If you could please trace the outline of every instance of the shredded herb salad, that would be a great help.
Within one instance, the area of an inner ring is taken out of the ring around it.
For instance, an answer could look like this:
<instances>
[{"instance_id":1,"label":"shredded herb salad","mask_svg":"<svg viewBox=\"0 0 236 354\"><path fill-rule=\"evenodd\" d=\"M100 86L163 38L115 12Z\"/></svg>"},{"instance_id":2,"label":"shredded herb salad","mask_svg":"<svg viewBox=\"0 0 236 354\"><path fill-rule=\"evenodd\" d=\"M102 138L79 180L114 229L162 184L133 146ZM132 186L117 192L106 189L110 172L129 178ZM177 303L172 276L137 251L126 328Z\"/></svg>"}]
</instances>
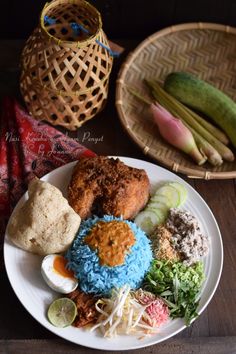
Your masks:
<instances>
[{"instance_id":1,"label":"shredded herb salad","mask_svg":"<svg viewBox=\"0 0 236 354\"><path fill-rule=\"evenodd\" d=\"M144 284L144 289L150 291L164 299L170 310L170 314L171 318L184 317L186 325L190 325L191 320L198 316L197 309L199 302L199 293L203 282L205 278L204 271L204 267L202 262L198 262L191 266L186 266L181 262L177 262L154 260L150 269L146 276Z\"/></svg>"}]
</instances>

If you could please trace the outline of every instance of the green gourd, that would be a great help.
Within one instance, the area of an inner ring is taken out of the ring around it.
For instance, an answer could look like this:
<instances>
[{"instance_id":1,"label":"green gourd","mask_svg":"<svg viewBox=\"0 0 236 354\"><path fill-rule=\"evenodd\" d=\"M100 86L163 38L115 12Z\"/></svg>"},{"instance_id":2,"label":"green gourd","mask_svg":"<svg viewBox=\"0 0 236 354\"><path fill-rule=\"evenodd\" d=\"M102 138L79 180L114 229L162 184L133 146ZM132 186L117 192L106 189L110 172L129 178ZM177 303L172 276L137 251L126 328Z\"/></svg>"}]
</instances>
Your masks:
<instances>
[{"instance_id":1,"label":"green gourd","mask_svg":"<svg viewBox=\"0 0 236 354\"><path fill-rule=\"evenodd\" d=\"M164 86L165 90L177 99L181 101L185 104L198 110L210 117L216 124L222 128L229 137L234 146L236 147L236 103L229 97L221 91L213 86L204 81L199 79L191 74L184 72L175 72L168 75L165 81Z\"/></svg>"}]
</instances>

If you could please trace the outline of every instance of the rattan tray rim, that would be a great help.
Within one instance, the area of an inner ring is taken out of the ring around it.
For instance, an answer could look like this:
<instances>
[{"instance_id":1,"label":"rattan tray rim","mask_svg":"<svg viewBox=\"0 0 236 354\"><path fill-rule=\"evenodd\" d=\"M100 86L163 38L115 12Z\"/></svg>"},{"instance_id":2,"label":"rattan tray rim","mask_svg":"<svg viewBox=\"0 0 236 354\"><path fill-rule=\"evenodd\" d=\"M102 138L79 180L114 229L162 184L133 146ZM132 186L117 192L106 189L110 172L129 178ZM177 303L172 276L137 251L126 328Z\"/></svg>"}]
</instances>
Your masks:
<instances>
[{"instance_id":1,"label":"rattan tray rim","mask_svg":"<svg viewBox=\"0 0 236 354\"><path fill-rule=\"evenodd\" d=\"M236 178L236 171L217 171L217 172L205 169L206 170L199 170L197 164L195 169L184 166L165 157L159 156L151 152L149 147L144 144L132 133L129 125L127 125L125 116L122 109L122 98L121 93L124 82L124 78L126 74L130 64L147 44L151 44L155 40L171 33L186 30L195 30L208 29L230 33L236 35L236 28L231 26L214 23L204 22L192 22L175 25L165 28L149 36L136 47L127 57L120 69L116 82L116 106L121 123L124 129L135 143L142 149L143 153L158 161L173 170L172 171L185 174L189 178L203 179L207 180L214 179L231 179Z\"/></svg>"}]
</instances>

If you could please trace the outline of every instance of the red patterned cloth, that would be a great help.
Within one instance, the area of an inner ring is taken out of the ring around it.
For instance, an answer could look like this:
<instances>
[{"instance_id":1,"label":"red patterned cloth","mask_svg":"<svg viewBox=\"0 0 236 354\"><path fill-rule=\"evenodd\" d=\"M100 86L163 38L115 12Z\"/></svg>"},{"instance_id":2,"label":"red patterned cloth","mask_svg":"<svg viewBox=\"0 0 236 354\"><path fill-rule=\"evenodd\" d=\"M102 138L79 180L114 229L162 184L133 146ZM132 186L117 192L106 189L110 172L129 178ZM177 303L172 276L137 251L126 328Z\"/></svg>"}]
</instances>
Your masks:
<instances>
[{"instance_id":1,"label":"red patterned cloth","mask_svg":"<svg viewBox=\"0 0 236 354\"><path fill-rule=\"evenodd\" d=\"M29 180L34 176L41 177L56 168L70 162L78 159L80 155L87 156L95 156L94 153L71 138L45 123L34 120L27 112L20 107L15 99L5 98L2 104L2 113L0 123L0 225L0 245L2 248L6 224L12 210L19 199L26 190Z\"/></svg>"}]
</instances>

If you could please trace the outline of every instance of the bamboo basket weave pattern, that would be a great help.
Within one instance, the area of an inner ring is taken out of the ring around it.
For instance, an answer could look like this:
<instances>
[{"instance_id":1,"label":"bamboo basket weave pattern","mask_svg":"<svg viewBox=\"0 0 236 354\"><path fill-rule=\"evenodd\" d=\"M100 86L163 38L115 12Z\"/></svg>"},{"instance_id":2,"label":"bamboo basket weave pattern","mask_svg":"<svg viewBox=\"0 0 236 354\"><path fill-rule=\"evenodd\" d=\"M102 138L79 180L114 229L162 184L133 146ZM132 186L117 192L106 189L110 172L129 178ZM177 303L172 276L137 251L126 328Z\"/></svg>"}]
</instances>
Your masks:
<instances>
[{"instance_id":1,"label":"bamboo basket weave pattern","mask_svg":"<svg viewBox=\"0 0 236 354\"><path fill-rule=\"evenodd\" d=\"M113 60L107 39L103 31L100 14L92 5L82 0L55 0L45 5L40 18L40 24L29 38L22 53L22 67L20 85L21 91L29 111L36 119L49 121L52 125L60 125L74 131L103 108L108 92L108 82ZM82 30L75 31L72 24L82 26Z\"/></svg>"},{"instance_id":2,"label":"bamboo basket weave pattern","mask_svg":"<svg viewBox=\"0 0 236 354\"><path fill-rule=\"evenodd\" d=\"M137 47L135 51L130 54L122 67L117 81L116 104L122 124L134 142L142 148L143 152L176 172L180 172L194 178L217 179L236 178L236 162L224 162L220 167L213 167L207 163L202 166L196 165L188 156L166 143L160 136L157 128L153 122L148 107L140 102L127 90L127 86L133 87L142 94L148 96L148 90L143 79L156 79L161 85L169 73L176 71L187 71L212 84L227 94L236 101L236 29L231 27L221 25L204 23L191 23L168 28L158 32L148 38Z\"/></svg>"}]
</instances>

